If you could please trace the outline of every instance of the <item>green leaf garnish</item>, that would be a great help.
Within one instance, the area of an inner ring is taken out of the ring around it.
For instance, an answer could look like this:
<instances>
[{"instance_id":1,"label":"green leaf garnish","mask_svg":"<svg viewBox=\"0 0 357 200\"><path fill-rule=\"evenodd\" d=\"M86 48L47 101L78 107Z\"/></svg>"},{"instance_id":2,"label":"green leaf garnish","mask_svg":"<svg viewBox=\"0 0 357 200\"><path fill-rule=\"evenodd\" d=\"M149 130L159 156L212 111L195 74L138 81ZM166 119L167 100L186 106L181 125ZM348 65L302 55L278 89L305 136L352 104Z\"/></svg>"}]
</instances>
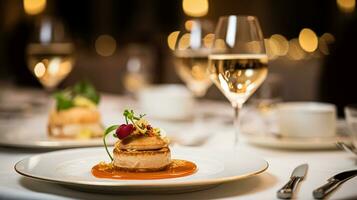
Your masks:
<instances>
[{"instance_id":1,"label":"green leaf garnish","mask_svg":"<svg viewBox=\"0 0 357 200\"><path fill-rule=\"evenodd\" d=\"M86 81L82 81L73 86L73 91L75 95L79 95L83 96L87 98L96 104L98 104L100 99L100 97L96 91L93 85Z\"/></svg>"},{"instance_id":2,"label":"green leaf garnish","mask_svg":"<svg viewBox=\"0 0 357 200\"><path fill-rule=\"evenodd\" d=\"M74 106L74 104L70 95L70 94L67 93L69 92L63 91L62 92L58 92L54 94L55 99L56 99L57 104L56 105L56 109L59 110L63 110L68 109Z\"/></svg>"},{"instance_id":3,"label":"green leaf garnish","mask_svg":"<svg viewBox=\"0 0 357 200\"><path fill-rule=\"evenodd\" d=\"M96 105L100 102L100 97L93 85L86 81L82 81L78 83L77 83L72 87L66 88L65 90L61 91L55 93L54 96L56 100L56 109L59 111L68 109L77 106L74 102L75 97L82 97L89 100L89 101L94 103Z\"/></svg>"},{"instance_id":4,"label":"green leaf garnish","mask_svg":"<svg viewBox=\"0 0 357 200\"><path fill-rule=\"evenodd\" d=\"M105 132L103 137L103 141L105 148L106 151L111 160L112 162L113 160L113 158L108 149L106 141L106 136L110 133L115 130L120 126L118 125L113 125L109 127L105 130Z\"/></svg>"}]
</instances>

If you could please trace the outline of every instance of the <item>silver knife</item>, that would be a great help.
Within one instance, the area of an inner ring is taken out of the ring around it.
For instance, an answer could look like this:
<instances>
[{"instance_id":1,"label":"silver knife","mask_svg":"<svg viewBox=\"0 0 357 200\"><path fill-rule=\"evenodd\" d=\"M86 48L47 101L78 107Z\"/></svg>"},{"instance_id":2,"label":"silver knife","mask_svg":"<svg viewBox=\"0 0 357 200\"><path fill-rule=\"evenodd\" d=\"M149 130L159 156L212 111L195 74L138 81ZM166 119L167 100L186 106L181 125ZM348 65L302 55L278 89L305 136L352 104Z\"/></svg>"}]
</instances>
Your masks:
<instances>
[{"instance_id":1,"label":"silver knife","mask_svg":"<svg viewBox=\"0 0 357 200\"><path fill-rule=\"evenodd\" d=\"M277 193L277 197L283 199L288 199L292 198L294 191L299 182L304 178L306 174L308 169L308 165L306 164L302 164L295 168L291 175L289 182L282 187Z\"/></svg>"},{"instance_id":2,"label":"silver knife","mask_svg":"<svg viewBox=\"0 0 357 200\"><path fill-rule=\"evenodd\" d=\"M338 187L340 185L344 182L357 175L357 170L353 170L349 171L346 171L335 175L327 180L329 182L314 190L313 193L314 198L318 199L322 199L323 198Z\"/></svg>"}]
</instances>

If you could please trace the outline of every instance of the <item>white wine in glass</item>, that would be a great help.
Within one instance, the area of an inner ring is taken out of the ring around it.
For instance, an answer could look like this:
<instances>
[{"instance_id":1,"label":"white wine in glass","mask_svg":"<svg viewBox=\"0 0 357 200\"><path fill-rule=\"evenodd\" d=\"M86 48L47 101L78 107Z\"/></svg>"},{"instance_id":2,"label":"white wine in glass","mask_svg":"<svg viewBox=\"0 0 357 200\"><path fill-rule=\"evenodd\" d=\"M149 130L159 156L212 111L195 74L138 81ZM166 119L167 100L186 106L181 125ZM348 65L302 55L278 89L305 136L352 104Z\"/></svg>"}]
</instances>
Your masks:
<instances>
[{"instance_id":1,"label":"white wine in glass","mask_svg":"<svg viewBox=\"0 0 357 200\"><path fill-rule=\"evenodd\" d=\"M63 79L67 77L72 70L74 62L74 59L72 53L73 49L72 44L48 44L50 45L35 44L33 43L28 45L27 52L27 57L28 67L33 74L39 81L43 85L45 89L50 91L54 89Z\"/></svg>"},{"instance_id":2,"label":"white wine in glass","mask_svg":"<svg viewBox=\"0 0 357 200\"><path fill-rule=\"evenodd\" d=\"M220 90L229 100L233 104L238 104L234 106L242 105L257 89L261 85L265 79L268 73L267 62L268 60L266 55L262 54L238 54L234 55L212 55L210 58L210 73L211 78L215 84Z\"/></svg>"},{"instance_id":3,"label":"white wine in glass","mask_svg":"<svg viewBox=\"0 0 357 200\"><path fill-rule=\"evenodd\" d=\"M213 44L212 52L209 56L209 69L210 77L215 84L230 102L235 111L234 125L235 131L234 146L238 145L239 125L239 112L245 102L258 88L262 84L266 77L268 72L268 60L264 44L264 38L257 18L253 16L241 16L232 15L221 17L220 18L215 31L215 36Z\"/></svg>"},{"instance_id":4,"label":"white wine in glass","mask_svg":"<svg viewBox=\"0 0 357 200\"><path fill-rule=\"evenodd\" d=\"M176 71L184 82L185 82L187 86L194 96L199 97L204 96L208 88L211 86L212 82L209 77L207 70L208 66L208 55L195 53L189 54L178 54L178 53L174 56L176 57L175 62Z\"/></svg>"},{"instance_id":5,"label":"white wine in glass","mask_svg":"<svg viewBox=\"0 0 357 200\"><path fill-rule=\"evenodd\" d=\"M48 16L42 16L36 21L36 25L33 33L32 38L26 49L27 63L28 67L32 73L39 81L44 86L45 90L50 92L54 90L61 81L68 76L68 75L72 70L74 63L74 46L69 37L61 20Z\"/></svg>"},{"instance_id":6,"label":"white wine in glass","mask_svg":"<svg viewBox=\"0 0 357 200\"><path fill-rule=\"evenodd\" d=\"M176 72L196 99L196 103L199 103L198 99L204 97L208 89L212 84L207 70L208 68L208 57L211 52L211 48L213 43L213 37L214 25L210 20L204 19L195 19L191 20L187 20L184 27L179 32L175 46L174 53L175 58L174 63ZM196 107L194 114L192 127L188 128L184 131L192 135L201 135L204 127L203 122L204 113Z\"/></svg>"},{"instance_id":7,"label":"white wine in glass","mask_svg":"<svg viewBox=\"0 0 357 200\"><path fill-rule=\"evenodd\" d=\"M180 31L175 47L174 53L175 59L174 63L176 72L192 93L196 97L203 97L206 93L208 89L212 84L207 71L208 65L208 57L211 51L211 47L213 42L213 33L214 29L213 24L211 21L203 19L196 19L192 20L188 20L186 23L191 23L190 29L184 28Z\"/></svg>"}]
</instances>

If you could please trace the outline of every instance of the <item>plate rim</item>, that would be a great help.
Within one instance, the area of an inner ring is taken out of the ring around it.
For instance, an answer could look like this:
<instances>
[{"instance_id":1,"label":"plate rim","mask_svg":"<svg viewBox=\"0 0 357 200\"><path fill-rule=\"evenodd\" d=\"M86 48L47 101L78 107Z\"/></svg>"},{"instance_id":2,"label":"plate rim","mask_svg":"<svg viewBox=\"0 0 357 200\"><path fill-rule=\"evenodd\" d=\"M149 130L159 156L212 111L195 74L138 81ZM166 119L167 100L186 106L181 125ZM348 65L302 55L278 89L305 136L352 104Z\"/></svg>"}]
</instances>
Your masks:
<instances>
[{"instance_id":1,"label":"plate rim","mask_svg":"<svg viewBox=\"0 0 357 200\"><path fill-rule=\"evenodd\" d=\"M37 176L26 173L18 169L21 162L24 162L29 159L34 157L46 154L57 153L60 151L55 151L53 152L44 153L31 156L24 158L17 162L14 166L14 170L19 174L25 177L37 180L65 185L84 186L90 186L94 187L98 186L103 187L135 187L160 188L158 187L178 187L191 186L210 185L219 184L247 178L255 176L260 174L266 171L269 167L269 163L264 159L259 156L258 159L264 162L264 167L254 172L242 175L226 177L227 178L212 178L203 181L201 180L186 181L177 183L173 182L165 183L153 183L155 182L147 183L133 183L119 184L111 182L96 182L93 185L93 181L71 181L61 180L57 178L51 179L53 178L49 178L42 176ZM82 148L85 149L90 149L88 148ZM62 150L65 151L67 150Z\"/></svg>"},{"instance_id":2,"label":"plate rim","mask_svg":"<svg viewBox=\"0 0 357 200\"><path fill-rule=\"evenodd\" d=\"M10 140L6 139L0 140L0 146L5 147L23 148L32 149L59 149L57 150L63 149L63 150L71 148L76 148L95 147L99 147L103 145L102 139L101 138L103 137L101 137L93 139L85 140L72 139L74 140L41 140L33 142L24 141L19 143L20 142L13 142ZM113 146L115 142L107 141L109 142L107 142L109 146Z\"/></svg>"}]
</instances>

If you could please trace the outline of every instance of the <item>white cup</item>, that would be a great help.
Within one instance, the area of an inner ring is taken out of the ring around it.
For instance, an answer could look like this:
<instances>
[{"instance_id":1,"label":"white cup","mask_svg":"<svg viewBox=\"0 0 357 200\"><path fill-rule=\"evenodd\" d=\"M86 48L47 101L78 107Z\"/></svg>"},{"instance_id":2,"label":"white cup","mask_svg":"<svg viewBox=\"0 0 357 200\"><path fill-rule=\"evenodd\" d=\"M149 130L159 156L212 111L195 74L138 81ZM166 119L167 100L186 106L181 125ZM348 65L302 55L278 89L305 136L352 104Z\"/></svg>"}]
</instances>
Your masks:
<instances>
[{"instance_id":1,"label":"white cup","mask_svg":"<svg viewBox=\"0 0 357 200\"><path fill-rule=\"evenodd\" d=\"M294 137L330 137L336 135L336 109L335 105L326 103L310 102L289 102L285 103L281 103L277 105L277 111L278 123L281 135L285 136Z\"/></svg>"},{"instance_id":2,"label":"white cup","mask_svg":"<svg viewBox=\"0 0 357 200\"><path fill-rule=\"evenodd\" d=\"M138 96L139 104L143 112L147 114L151 117L160 119L177 120L183 120L191 117L193 113L194 100L192 95L189 90L185 87L181 85L177 84L164 84L160 85L156 85L145 88L139 91Z\"/></svg>"}]
</instances>

